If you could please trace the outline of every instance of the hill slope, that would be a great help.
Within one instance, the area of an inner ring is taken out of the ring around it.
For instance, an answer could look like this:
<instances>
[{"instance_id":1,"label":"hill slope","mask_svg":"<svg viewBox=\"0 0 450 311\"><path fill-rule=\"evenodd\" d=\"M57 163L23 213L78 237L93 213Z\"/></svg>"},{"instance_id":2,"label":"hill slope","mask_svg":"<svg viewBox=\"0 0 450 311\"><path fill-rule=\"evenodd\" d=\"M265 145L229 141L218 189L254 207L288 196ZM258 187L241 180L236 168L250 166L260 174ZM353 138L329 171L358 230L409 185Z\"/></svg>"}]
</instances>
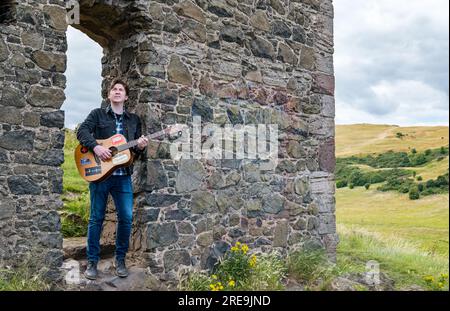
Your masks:
<instances>
[{"instance_id":1,"label":"hill slope","mask_svg":"<svg viewBox=\"0 0 450 311\"><path fill-rule=\"evenodd\" d=\"M336 189L336 218L338 231L341 241L338 247L338 261L342 261L356 268L364 269L363 265L369 260L379 261L382 270L395 280L397 289L404 286L418 285L423 288L436 290L442 288L424 281L424 276L433 276L436 280L439 275L448 275L449 233L449 193L428 196L415 201L410 200L407 194L395 192L382 192L375 190L378 185L372 185L368 191L362 187ZM449 145L448 127L403 127L384 125L356 124L358 125L338 125L336 129L336 156L340 158L372 154L381 154L390 150L410 152L413 148L420 152ZM415 167L401 167L415 172L425 181L446 173L449 167L449 156L444 156L440 161L434 160L423 165ZM367 172L387 170L383 168L376 169L370 166L361 164L352 164ZM448 284L442 287L448 290Z\"/></svg>"},{"instance_id":2,"label":"hill slope","mask_svg":"<svg viewBox=\"0 0 450 311\"><path fill-rule=\"evenodd\" d=\"M449 144L449 126L423 127L401 127L393 125L353 124L355 125L336 125L336 156L341 157L361 154L380 153L391 150L398 151L408 151L415 147L417 151L438 148ZM402 134L401 138L396 137L398 132Z\"/></svg>"}]
</instances>

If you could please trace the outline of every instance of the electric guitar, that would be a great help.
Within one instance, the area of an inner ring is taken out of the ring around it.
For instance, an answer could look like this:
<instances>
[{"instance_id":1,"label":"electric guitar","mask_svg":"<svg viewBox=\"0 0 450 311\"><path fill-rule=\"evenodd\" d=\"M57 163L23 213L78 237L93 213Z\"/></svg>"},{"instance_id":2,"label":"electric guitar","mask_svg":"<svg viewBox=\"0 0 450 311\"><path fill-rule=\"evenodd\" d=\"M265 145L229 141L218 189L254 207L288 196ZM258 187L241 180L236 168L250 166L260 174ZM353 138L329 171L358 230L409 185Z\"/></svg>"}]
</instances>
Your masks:
<instances>
[{"instance_id":1,"label":"electric guitar","mask_svg":"<svg viewBox=\"0 0 450 311\"><path fill-rule=\"evenodd\" d=\"M116 134L107 139L101 140L97 140L97 143L111 151L112 157L106 161L102 161L95 153L84 146L78 145L74 151L74 155L78 171L82 178L89 182L96 182L104 180L110 176L117 168L130 166L133 162L133 155L129 149L138 145L138 140L127 142L125 136L120 134ZM176 135L181 136L182 127L179 125L173 125L161 131L146 136L149 140L166 135Z\"/></svg>"}]
</instances>

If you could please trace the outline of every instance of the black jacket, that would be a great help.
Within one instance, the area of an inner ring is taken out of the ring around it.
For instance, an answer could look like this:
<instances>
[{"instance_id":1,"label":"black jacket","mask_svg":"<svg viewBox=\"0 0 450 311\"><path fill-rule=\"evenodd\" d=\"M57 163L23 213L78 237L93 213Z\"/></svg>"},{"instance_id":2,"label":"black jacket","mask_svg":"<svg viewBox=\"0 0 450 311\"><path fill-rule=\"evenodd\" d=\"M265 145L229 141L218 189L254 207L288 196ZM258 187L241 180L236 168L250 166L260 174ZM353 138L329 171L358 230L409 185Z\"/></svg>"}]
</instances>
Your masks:
<instances>
[{"instance_id":1,"label":"black jacket","mask_svg":"<svg viewBox=\"0 0 450 311\"><path fill-rule=\"evenodd\" d=\"M88 147L91 151L99 144L95 141L98 139L106 139L116 134L116 122L114 117L114 113L110 105L105 108L99 108L92 110L83 123L79 127L77 131L77 138L82 146ZM142 134L141 123L140 119L136 114L130 113L124 110L123 126L124 130L124 135L128 142L139 138ZM140 150L136 147L130 149L135 156L135 158L143 154L144 150ZM126 168L128 173L131 175L133 171L133 166L131 166Z\"/></svg>"}]
</instances>

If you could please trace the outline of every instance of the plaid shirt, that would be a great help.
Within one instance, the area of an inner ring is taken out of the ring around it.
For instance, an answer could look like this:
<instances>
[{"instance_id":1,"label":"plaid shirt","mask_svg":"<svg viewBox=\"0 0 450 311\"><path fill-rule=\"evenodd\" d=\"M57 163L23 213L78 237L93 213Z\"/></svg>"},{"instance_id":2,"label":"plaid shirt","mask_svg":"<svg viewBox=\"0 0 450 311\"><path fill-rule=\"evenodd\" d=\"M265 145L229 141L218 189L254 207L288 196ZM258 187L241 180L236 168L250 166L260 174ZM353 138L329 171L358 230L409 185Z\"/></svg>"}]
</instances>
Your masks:
<instances>
[{"instance_id":1,"label":"plaid shirt","mask_svg":"<svg viewBox=\"0 0 450 311\"><path fill-rule=\"evenodd\" d=\"M119 134L124 134L123 125L123 114L118 117L118 115L114 113L115 118L116 122L116 133ZM115 176L123 176L128 175L126 169L122 167L115 170L112 175Z\"/></svg>"}]
</instances>

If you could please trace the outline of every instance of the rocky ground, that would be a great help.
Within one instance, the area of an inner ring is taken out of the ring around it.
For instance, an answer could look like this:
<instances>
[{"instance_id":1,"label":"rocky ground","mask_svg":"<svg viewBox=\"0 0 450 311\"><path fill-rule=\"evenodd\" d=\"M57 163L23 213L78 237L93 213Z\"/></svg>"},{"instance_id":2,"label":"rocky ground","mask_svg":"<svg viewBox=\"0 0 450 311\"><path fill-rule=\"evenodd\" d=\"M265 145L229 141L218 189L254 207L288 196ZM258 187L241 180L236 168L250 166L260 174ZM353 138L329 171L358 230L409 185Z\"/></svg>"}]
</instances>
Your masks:
<instances>
[{"instance_id":1,"label":"rocky ground","mask_svg":"<svg viewBox=\"0 0 450 311\"><path fill-rule=\"evenodd\" d=\"M129 269L129 276L125 278L121 278L115 275L114 259L113 254L113 247L110 246L102 247L101 259L98 265L99 276L96 281L89 280L84 277L84 272L87 268L86 251L86 238L74 238L64 240L64 261L63 268L65 272L64 283L64 290L81 291L141 291L150 290L154 291L167 290L169 289L152 275L149 270L140 262L131 258L127 258L127 265Z\"/></svg>"},{"instance_id":2,"label":"rocky ground","mask_svg":"<svg viewBox=\"0 0 450 311\"><path fill-rule=\"evenodd\" d=\"M73 238L64 241L64 254L65 258L63 266L65 273L63 290L80 291L158 291L177 290L175 286L166 285L155 277L145 265L146 264L132 257L127 258L127 265L129 269L129 276L126 278L121 278L115 275L115 271L113 253L113 247L103 247L101 256L103 259L99 263L98 267L99 275L96 281L86 279L83 274L86 269L87 265L85 245L86 245L86 238ZM382 272L379 277L380 282L376 285L370 283L363 273L356 273L339 276L335 278L324 287L325 290L334 291L391 291L395 290L394 281ZM284 280L285 291L304 291L309 289L294 279L289 277ZM401 290L412 291L419 291L424 290L419 286L412 286ZM320 288L319 284L314 288Z\"/></svg>"}]
</instances>

